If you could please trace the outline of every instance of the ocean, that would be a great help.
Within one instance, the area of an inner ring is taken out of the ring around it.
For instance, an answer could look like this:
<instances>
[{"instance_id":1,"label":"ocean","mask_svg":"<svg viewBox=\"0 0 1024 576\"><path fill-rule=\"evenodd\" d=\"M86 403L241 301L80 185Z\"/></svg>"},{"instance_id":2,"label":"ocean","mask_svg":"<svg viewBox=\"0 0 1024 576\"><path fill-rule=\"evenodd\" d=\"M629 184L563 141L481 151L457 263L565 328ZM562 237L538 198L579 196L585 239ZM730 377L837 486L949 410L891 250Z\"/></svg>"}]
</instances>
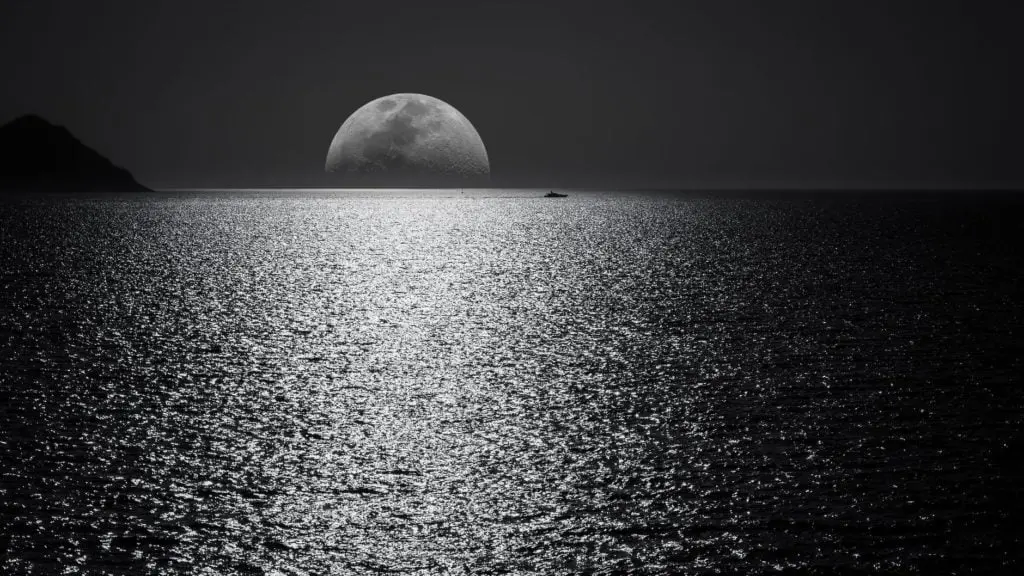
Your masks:
<instances>
[{"instance_id":1,"label":"ocean","mask_svg":"<svg viewBox=\"0 0 1024 576\"><path fill-rule=\"evenodd\" d=\"M233 191L0 199L0 572L12 574L867 574L1020 574L1024 568L1022 433L1024 429L1024 293L1022 289L1024 198L991 194L824 194L780 198L572 192L564 199L543 199L537 191Z\"/></svg>"}]
</instances>

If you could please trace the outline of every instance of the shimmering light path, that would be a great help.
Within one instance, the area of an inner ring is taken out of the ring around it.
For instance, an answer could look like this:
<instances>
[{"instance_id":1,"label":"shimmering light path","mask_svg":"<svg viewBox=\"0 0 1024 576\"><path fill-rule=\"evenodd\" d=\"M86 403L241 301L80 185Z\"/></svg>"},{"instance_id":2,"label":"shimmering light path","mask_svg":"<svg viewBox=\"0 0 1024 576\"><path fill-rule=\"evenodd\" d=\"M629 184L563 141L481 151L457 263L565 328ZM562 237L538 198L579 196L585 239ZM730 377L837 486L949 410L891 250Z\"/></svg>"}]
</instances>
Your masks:
<instances>
[{"instance_id":1,"label":"shimmering light path","mask_svg":"<svg viewBox=\"0 0 1024 576\"><path fill-rule=\"evenodd\" d=\"M0 215L0 567L9 572L237 574L756 573L791 568L810 570L1007 570L1020 565L1018 447L1021 439L1021 256L1011 250L1022 211L1015 205L963 205L950 201L808 203L675 200L649 196L579 194L553 201L519 195L221 193L6 202Z\"/></svg>"}]
</instances>

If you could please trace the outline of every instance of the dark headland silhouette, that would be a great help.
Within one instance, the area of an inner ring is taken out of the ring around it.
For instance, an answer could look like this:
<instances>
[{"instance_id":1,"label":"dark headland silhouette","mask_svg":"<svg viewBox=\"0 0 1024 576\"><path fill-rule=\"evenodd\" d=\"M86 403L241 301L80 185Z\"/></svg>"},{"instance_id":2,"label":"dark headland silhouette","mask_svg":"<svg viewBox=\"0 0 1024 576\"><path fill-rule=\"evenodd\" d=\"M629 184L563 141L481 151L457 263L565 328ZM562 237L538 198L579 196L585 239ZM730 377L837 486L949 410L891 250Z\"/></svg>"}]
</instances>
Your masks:
<instances>
[{"instance_id":1,"label":"dark headland silhouette","mask_svg":"<svg viewBox=\"0 0 1024 576\"><path fill-rule=\"evenodd\" d=\"M0 127L0 190L11 192L23 191L86 192L129 192L150 190L137 182L131 174L79 141L64 127L54 125L37 115L24 115Z\"/></svg>"}]
</instances>

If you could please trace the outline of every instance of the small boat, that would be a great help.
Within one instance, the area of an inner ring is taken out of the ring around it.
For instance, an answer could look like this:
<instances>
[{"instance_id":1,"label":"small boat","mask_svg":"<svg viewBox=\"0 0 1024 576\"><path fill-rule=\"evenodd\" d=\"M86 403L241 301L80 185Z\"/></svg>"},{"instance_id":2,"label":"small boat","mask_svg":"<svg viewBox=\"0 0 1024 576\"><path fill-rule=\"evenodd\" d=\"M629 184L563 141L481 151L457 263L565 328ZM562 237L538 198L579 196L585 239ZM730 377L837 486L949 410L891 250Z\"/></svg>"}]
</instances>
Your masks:
<instances>
[{"instance_id":1,"label":"small boat","mask_svg":"<svg viewBox=\"0 0 1024 576\"><path fill-rule=\"evenodd\" d=\"M550 191L543 197L548 198L562 198L567 197L567 194L563 194L557 193L553 191Z\"/></svg>"}]
</instances>

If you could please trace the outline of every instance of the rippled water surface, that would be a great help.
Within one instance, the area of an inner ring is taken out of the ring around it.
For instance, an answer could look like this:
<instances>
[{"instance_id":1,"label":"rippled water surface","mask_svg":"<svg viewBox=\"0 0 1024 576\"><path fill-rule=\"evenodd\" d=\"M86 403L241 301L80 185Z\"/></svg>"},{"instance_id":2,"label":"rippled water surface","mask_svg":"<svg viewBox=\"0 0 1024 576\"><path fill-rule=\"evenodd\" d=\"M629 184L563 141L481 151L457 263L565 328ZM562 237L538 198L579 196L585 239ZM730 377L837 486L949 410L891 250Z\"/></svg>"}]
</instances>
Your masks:
<instances>
[{"instance_id":1,"label":"rippled water surface","mask_svg":"<svg viewBox=\"0 0 1024 576\"><path fill-rule=\"evenodd\" d=\"M795 569L808 572L1018 573L1022 566L1022 353L1024 346L1020 244L1023 203L955 198L757 201L680 199L622 194L577 194L555 201L528 194L302 193L292 192L5 200L0 206L0 570L6 573L213 574L753 574Z\"/></svg>"}]
</instances>

